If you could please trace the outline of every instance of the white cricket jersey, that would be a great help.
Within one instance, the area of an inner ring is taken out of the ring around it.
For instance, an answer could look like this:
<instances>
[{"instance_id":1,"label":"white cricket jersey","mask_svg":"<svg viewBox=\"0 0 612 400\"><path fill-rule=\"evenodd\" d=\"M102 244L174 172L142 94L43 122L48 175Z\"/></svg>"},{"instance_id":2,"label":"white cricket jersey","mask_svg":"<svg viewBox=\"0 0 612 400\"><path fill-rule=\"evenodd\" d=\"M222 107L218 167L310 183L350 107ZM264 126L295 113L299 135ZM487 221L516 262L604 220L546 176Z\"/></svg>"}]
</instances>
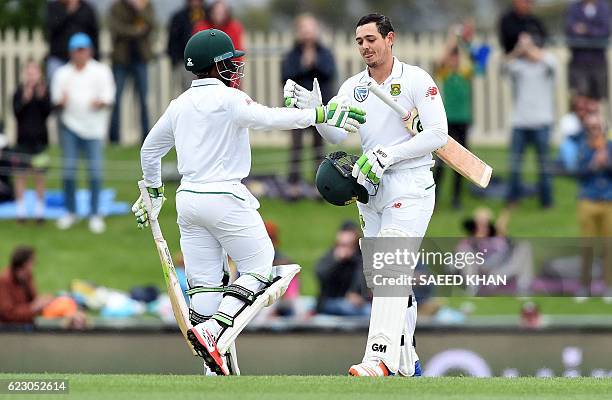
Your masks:
<instances>
[{"instance_id":1,"label":"white cricket jersey","mask_svg":"<svg viewBox=\"0 0 612 400\"><path fill-rule=\"evenodd\" d=\"M145 182L148 187L161 187L161 158L175 145L177 154L178 171L181 175L181 189L199 190L202 184L225 182L237 182L249 175L251 164L251 156L248 129L276 129L287 130L307 127L314 124L316 115L313 109L268 108L255 102L245 93L237 89L228 87L216 78L193 80L190 88L171 102L166 110L149 133L141 148L141 163Z\"/></svg>"},{"instance_id":2,"label":"white cricket jersey","mask_svg":"<svg viewBox=\"0 0 612 400\"><path fill-rule=\"evenodd\" d=\"M340 88L338 94L347 96L356 106L366 110L366 122L359 127L361 145L364 152L380 144L394 154L398 160L389 168L396 170L434 164L431 152L447 142L448 132L446 115L440 92L430 75L421 68L401 62L394 56L392 73L380 86L407 110L417 109L423 128L421 141L426 138L431 143L412 143L416 146L408 146L404 144L414 139L407 131L400 116L381 100L369 91L367 86L369 82L377 83L371 78L367 69L347 79ZM336 143L347 137L345 131L336 128L317 124L317 129L328 140Z\"/></svg>"}]
</instances>

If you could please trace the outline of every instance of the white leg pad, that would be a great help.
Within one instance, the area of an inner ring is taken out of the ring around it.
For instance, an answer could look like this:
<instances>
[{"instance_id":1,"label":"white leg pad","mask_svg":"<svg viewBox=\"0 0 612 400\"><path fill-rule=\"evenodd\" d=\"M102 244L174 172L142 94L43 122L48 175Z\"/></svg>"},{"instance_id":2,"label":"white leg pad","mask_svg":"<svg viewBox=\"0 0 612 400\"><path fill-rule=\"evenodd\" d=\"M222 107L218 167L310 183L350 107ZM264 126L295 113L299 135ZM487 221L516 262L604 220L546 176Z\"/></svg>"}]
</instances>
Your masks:
<instances>
[{"instance_id":1,"label":"white leg pad","mask_svg":"<svg viewBox=\"0 0 612 400\"><path fill-rule=\"evenodd\" d=\"M405 315L408 304L408 297L374 297L373 299L367 344L363 361L383 361L389 370L393 373L397 373L399 368L400 360L400 347L401 337L405 324Z\"/></svg>"},{"instance_id":2,"label":"white leg pad","mask_svg":"<svg viewBox=\"0 0 612 400\"><path fill-rule=\"evenodd\" d=\"M417 317L417 306L416 301L413 297L413 305L406 310L406 319L403 332L404 342L403 346L401 346L399 373L404 376L413 376L415 372L414 369L415 363L419 358L413 345L413 340Z\"/></svg>"},{"instance_id":3,"label":"white leg pad","mask_svg":"<svg viewBox=\"0 0 612 400\"><path fill-rule=\"evenodd\" d=\"M299 265L295 264L289 265L275 266L271 269L273 278L280 277L276 281L269 286L262 294L258 295L251 305L243 309L239 314L234 317L233 325L224 330L217 340L217 347L221 353L225 353L230 347L240 333L262 308L272 304L284 294L292 279L301 269Z\"/></svg>"}]
</instances>

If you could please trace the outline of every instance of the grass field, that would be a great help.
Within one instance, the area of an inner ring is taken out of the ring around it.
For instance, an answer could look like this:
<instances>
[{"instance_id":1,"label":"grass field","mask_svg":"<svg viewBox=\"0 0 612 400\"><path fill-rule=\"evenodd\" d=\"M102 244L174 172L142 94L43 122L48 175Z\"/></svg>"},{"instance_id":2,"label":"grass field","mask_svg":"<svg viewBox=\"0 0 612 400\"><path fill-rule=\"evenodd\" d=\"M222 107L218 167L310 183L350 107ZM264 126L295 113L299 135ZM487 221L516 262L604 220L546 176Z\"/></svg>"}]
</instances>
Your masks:
<instances>
[{"instance_id":1,"label":"grass field","mask_svg":"<svg viewBox=\"0 0 612 400\"><path fill-rule=\"evenodd\" d=\"M107 218L107 233L97 236L88 232L86 221L66 232L58 231L50 221L43 228L32 225L19 226L13 221L0 221L0 262L4 263L13 247L21 243L33 244L38 252L36 277L41 291L55 291L69 288L71 280L77 278L89 280L105 286L128 289L136 285L157 284L161 286L163 281L156 252L149 232L137 231L132 214ZM317 201L302 201L291 203L276 200L262 199L260 211L264 218L276 222L280 229L280 250L302 266L301 283L302 294L317 294L317 284L312 270L317 260L332 244L337 227L347 218L357 222L356 206L336 207ZM576 190L574 181L559 177L555 182L555 208L541 211L535 199L527 199L513 215L509 228L513 236L569 237L578 235L576 220ZM132 203L137 196L136 182L140 176L137 148L110 147L106 150L105 187L116 188L118 200ZM483 201L472 198L465 189L464 206L461 210L451 209L448 195L450 187L447 173L437 200L438 204L428 231L429 236L462 236L461 222L478 206L485 205L498 212L503 206L502 201ZM288 151L276 148L266 148L253 150L253 173L286 173ZM168 184L169 196L159 219L172 252L180 248L173 192L176 184ZM492 165L496 175L506 175L507 154L504 149L494 148L477 149L478 154ZM59 149L53 148L54 167L49 171L49 187L60 187ZM536 167L531 156L525 166L531 181ZM510 302L506 311L516 313L516 302ZM172 152L166 159L171 161L175 157ZM492 307L502 312L505 307ZM312 164L303 163L305 170ZM607 312L611 312L612 306L608 305Z\"/></svg>"},{"instance_id":2,"label":"grass field","mask_svg":"<svg viewBox=\"0 0 612 400\"><path fill-rule=\"evenodd\" d=\"M612 380L595 378L474 378L456 377L434 378L363 378L316 376L280 376L209 378L198 376L143 375L21 375L0 374L1 380L14 379L69 379L69 398L90 399L183 399L259 399L273 400L332 399L386 399L416 399L420 400L439 399L497 400L522 398L529 399L612 399ZM19 395L19 398L32 398L36 396Z\"/></svg>"}]
</instances>

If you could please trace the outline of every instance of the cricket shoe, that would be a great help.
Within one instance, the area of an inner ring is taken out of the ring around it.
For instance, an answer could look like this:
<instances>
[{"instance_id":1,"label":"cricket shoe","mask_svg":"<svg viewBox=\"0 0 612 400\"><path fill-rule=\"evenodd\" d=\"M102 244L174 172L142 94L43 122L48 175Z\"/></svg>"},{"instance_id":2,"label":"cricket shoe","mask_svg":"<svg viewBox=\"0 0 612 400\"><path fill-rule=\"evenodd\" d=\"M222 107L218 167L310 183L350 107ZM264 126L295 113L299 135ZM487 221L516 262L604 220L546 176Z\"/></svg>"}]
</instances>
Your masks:
<instances>
[{"instance_id":1,"label":"cricket shoe","mask_svg":"<svg viewBox=\"0 0 612 400\"><path fill-rule=\"evenodd\" d=\"M217 347L216 341L213 335L202 323L192 328L187 332L188 339L189 339L198 355L203 358L209 369L219 375L230 375L229 369L224 356L221 355Z\"/></svg>"},{"instance_id":2,"label":"cricket shoe","mask_svg":"<svg viewBox=\"0 0 612 400\"><path fill-rule=\"evenodd\" d=\"M411 376L416 377L421 377L422 375L422 370L420 360L417 360L415 363L415 371L413 375Z\"/></svg>"},{"instance_id":3,"label":"cricket shoe","mask_svg":"<svg viewBox=\"0 0 612 400\"><path fill-rule=\"evenodd\" d=\"M368 376L372 377L383 376L390 376L394 374L389 371L385 364L381 361L368 361L362 363L351 366L349 370L349 375L354 376Z\"/></svg>"}]
</instances>

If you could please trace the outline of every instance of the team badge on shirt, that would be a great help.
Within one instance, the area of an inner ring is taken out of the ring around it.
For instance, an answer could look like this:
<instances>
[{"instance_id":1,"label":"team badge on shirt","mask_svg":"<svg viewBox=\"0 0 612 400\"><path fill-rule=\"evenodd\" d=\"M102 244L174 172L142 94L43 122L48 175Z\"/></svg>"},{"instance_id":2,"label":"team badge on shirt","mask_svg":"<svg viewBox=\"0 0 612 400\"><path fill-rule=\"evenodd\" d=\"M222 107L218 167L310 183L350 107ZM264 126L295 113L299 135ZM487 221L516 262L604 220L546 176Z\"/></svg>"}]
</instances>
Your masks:
<instances>
[{"instance_id":1,"label":"team badge on shirt","mask_svg":"<svg viewBox=\"0 0 612 400\"><path fill-rule=\"evenodd\" d=\"M399 96L401 93L401 85L399 84L391 84L390 93L393 96Z\"/></svg>"},{"instance_id":2,"label":"team badge on shirt","mask_svg":"<svg viewBox=\"0 0 612 400\"><path fill-rule=\"evenodd\" d=\"M356 86L354 90L354 97L358 102L362 102L365 101L368 96L369 92L368 88L365 86Z\"/></svg>"}]
</instances>

